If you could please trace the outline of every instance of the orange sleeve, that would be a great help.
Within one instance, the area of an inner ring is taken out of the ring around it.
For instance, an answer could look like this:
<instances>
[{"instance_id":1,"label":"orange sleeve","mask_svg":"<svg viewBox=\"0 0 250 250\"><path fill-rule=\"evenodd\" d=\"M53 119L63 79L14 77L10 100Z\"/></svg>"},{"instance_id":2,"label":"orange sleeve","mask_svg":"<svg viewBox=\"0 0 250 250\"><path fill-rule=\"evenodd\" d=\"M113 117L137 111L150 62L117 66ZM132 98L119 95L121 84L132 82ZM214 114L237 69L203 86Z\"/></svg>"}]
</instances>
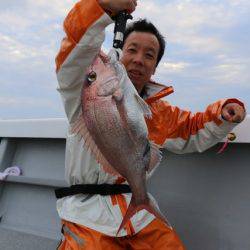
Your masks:
<instances>
[{"instance_id":1,"label":"orange sleeve","mask_svg":"<svg viewBox=\"0 0 250 250\"><path fill-rule=\"evenodd\" d=\"M243 107L245 111L245 107L243 102L239 101L240 100L233 98L229 98L231 99L227 99L223 104L223 108L226 104L231 103L236 103Z\"/></svg>"},{"instance_id":2,"label":"orange sleeve","mask_svg":"<svg viewBox=\"0 0 250 250\"><path fill-rule=\"evenodd\" d=\"M97 2L96 0L82 0L75 4L75 5L71 10L67 16L64 21L64 29L66 36L62 41L60 50L56 58L56 70L57 72L64 61L80 40L84 35L87 30L100 16L104 14L104 11Z\"/></svg>"},{"instance_id":3,"label":"orange sleeve","mask_svg":"<svg viewBox=\"0 0 250 250\"><path fill-rule=\"evenodd\" d=\"M197 135L200 130L204 129L205 125L210 122L213 122L214 126L220 126L223 122L220 117L221 115L221 110L226 100L220 100L208 106L205 112L198 112L193 114L189 111L182 110L177 107L172 106L166 101L159 100L150 104L152 113L153 115L152 119L147 119L146 122L148 127L149 133L149 138L159 145L163 145L168 139L174 139L179 138L183 140L187 141L191 135ZM224 132L227 133L227 131Z\"/></svg>"}]
</instances>

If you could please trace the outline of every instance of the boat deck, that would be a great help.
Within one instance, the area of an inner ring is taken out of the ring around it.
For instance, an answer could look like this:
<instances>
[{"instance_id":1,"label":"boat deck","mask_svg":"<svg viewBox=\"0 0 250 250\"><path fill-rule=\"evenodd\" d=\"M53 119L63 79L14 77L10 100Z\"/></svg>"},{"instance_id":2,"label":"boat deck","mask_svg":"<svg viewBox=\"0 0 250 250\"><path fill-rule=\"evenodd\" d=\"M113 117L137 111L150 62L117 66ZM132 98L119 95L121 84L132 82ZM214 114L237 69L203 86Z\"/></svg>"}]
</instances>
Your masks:
<instances>
[{"instance_id":1,"label":"boat deck","mask_svg":"<svg viewBox=\"0 0 250 250\"><path fill-rule=\"evenodd\" d=\"M165 151L162 163L148 183L149 190L159 202L160 207L182 239L187 249L196 250L250 250L250 244L250 169L249 165L250 159L250 116L234 130L237 136L236 141L230 144L223 154L216 154L222 143L201 154L197 153L178 155ZM60 220L56 211L56 200L54 194L54 188L66 185L64 178L65 141L67 128L67 122L63 119L45 119L43 120L0 120L0 172L11 166L19 166L22 170L22 176L10 176L4 181L0 183L0 248L5 250L20 249L30 250L55 249L60 239Z\"/></svg>"}]
</instances>

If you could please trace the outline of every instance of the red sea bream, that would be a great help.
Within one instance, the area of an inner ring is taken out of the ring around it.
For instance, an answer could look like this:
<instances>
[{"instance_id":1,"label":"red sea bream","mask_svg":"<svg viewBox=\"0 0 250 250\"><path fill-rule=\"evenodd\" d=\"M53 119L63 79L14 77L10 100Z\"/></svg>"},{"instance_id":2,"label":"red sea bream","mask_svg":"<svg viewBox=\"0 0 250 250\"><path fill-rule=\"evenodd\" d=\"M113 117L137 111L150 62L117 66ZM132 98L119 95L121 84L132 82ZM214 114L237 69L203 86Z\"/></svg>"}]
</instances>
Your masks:
<instances>
[{"instance_id":1,"label":"red sea bream","mask_svg":"<svg viewBox=\"0 0 250 250\"><path fill-rule=\"evenodd\" d=\"M116 50L112 50L108 56L100 52L86 73L87 77L83 85L81 100L82 102L82 112L80 116L73 126L73 132L78 133L84 138L85 146L89 148L96 159L101 165L105 171L111 174L124 177L127 181L132 191L132 198L117 234L138 210L145 209L160 219L167 223L165 218L149 197L146 188L146 175L150 173L160 162L161 158L161 154L157 146L148 140L148 130L144 117L151 118L151 112L148 106L138 94L134 86L128 77L125 68L117 59Z\"/></svg>"}]
</instances>

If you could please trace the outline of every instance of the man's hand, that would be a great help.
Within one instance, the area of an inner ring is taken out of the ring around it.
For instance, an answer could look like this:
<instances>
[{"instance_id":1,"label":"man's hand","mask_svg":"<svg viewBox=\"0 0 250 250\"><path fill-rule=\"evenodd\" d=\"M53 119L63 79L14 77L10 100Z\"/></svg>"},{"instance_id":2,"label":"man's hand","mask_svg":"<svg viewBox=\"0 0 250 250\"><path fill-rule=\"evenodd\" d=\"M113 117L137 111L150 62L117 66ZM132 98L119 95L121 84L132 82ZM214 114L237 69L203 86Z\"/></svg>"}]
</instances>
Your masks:
<instances>
[{"instance_id":1,"label":"man's hand","mask_svg":"<svg viewBox=\"0 0 250 250\"><path fill-rule=\"evenodd\" d=\"M239 123L243 121L246 115L246 113L243 107L237 103L227 103L222 109L221 114L223 119L230 122Z\"/></svg>"},{"instance_id":2,"label":"man's hand","mask_svg":"<svg viewBox=\"0 0 250 250\"><path fill-rule=\"evenodd\" d=\"M137 0L98 0L98 1L100 5L104 10L113 13L111 14L116 14L121 11L126 10L130 13L132 13L135 9L137 5Z\"/></svg>"}]
</instances>

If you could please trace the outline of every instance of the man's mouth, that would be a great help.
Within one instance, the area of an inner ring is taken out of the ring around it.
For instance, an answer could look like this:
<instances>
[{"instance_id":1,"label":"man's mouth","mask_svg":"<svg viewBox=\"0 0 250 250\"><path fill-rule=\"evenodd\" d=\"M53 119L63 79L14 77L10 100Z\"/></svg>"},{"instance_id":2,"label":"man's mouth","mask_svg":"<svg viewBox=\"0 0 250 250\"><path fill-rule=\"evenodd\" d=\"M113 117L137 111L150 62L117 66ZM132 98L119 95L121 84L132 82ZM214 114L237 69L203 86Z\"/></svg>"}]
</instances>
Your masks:
<instances>
[{"instance_id":1,"label":"man's mouth","mask_svg":"<svg viewBox=\"0 0 250 250\"><path fill-rule=\"evenodd\" d=\"M136 70L129 70L128 72L129 76L133 78L137 78L142 76L142 73L140 71Z\"/></svg>"}]
</instances>

